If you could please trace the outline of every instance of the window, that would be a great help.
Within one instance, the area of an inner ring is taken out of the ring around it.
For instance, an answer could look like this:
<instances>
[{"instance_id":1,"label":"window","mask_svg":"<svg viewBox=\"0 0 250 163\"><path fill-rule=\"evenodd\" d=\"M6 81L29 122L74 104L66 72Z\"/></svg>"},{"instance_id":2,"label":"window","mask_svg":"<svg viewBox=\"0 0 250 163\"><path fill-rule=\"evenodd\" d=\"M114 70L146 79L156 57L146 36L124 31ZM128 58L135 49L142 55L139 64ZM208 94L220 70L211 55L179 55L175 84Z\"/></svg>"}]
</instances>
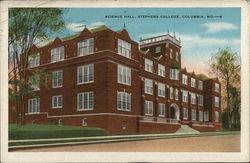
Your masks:
<instances>
[{"instance_id":1,"label":"window","mask_svg":"<svg viewBox=\"0 0 250 163\"><path fill-rule=\"evenodd\" d=\"M61 126L63 125L63 123L62 119L59 119L58 121L58 125Z\"/></svg>"},{"instance_id":2,"label":"window","mask_svg":"<svg viewBox=\"0 0 250 163\"><path fill-rule=\"evenodd\" d=\"M184 74L182 74L182 84L188 85L188 76Z\"/></svg>"},{"instance_id":3,"label":"window","mask_svg":"<svg viewBox=\"0 0 250 163\"><path fill-rule=\"evenodd\" d=\"M40 77L39 76L35 77L33 77L33 76L29 78L29 83L32 90L35 91L40 90L40 84L39 86L40 82Z\"/></svg>"},{"instance_id":4,"label":"window","mask_svg":"<svg viewBox=\"0 0 250 163\"><path fill-rule=\"evenodd\" d=\"M192 120L196 120L196 110L194 109L192 109Z\"/></svg>"},{"instance_id":5,"label":"window","mask_svg":"<svg viewBox=\"0 0 250 163\"><path fill-rule=\"evenodd\" d=\"M94 65L92 64L89 65L79 66L77 72L77 80L78 84L89 83L94 81Z\"/></svg>"},{"instance_id":6,"label":"window","mask_svg":"<svg viewBox=\"0 0 250 163\"><path fill-rule=\"evenodd\" d=\"M179 93L178 89L175 89L175 100L179 100Z\"/></svg>"},{"instance_id":7,"label":"window","mask_svg":"<svg viewBox=\"0 0 250 163\"><path fill-rule=\"evenodd\" d=\"M195 88L195 79L193 78L191 78L191 87Z\"/></svg>"},{"instance_id":8,"label":"window","mask_svg":"<svg viewBox=\"0 0 250 163\"><path fill-rule=\"evenodd\" d=\"M198 89L203 90L203 82L199 80L198 85Z\"/></svg>"},{"instance_id":9,"label":"window","mask_svg":"<svg viewBox=\"0 0 250 163\"><path fill-rule=\"evenodd\" d=\"M161 48L162 47L158 46L155 48L155 53L157 53L161 52Z\"/></svg>"},{"instance_id":10,"label":"window","mask_svg":"<svg viewBox=\"0 0 250 163\"><path fill-rule=\"evenodd\" d=\"M182 92L182 101L184 102L188 102L188 91L184 90Z\"/></svg>"},{"instance_id":11,"label":"window","mask_svg":"<svg viewBox=\"0 0 250 163\"><path fill-rule=\"evenodd\" d=\"M92 92L85 92L81 93L78 93L77 96L77 106L78 104L77 109L78 111L85 110L93 110L94 106L94 93Z\"/></svg>"},{"instance_id":12,"label":"window","mask_svg":"<svg viewBox=\"0 0 250 163\"><path fill-rule=\"evenodd\" d=\"M28 99L28 113L39 113L40 111L40 98L31 98L33 99Z\"/></svg>"},{"instance_id":13,"label":"window","mask_svg":"<svg viewBox=\"0 0 250 163\"><path fill-rule=\"evenodd\" d=\"M28 67L30 68L35 67L40 65L40 54L38 53L36 54L32 54L28 56Z\"/></svg>"},{"instance_id":14,"label":"window","mask_svg":"<svg viewBox=\"0 0 250 163\"><path fill-rule=\"evenodd\" d=\"M126 67L124 66L118 65L118 83L129 85L131 85L131 68Z\"/></svg>"},{"instance_id":15,"label":"window","mask_svg":"<svg viewBox=\"0 0 250 163\"><path fill-rule=\"evenodd\" d=\"M174 49L170 48L170 58L173 58L173 50Z\"/></svg>"},{"instance_id":16,"label":"window","mask_svg":"<svg viewBox=\"0 0 250 163\"><path fill-rule=\"evenodd\" d=\"M204 121L209 121L209 111L205 111L204 114Z\"/></svg>"},{"instance_id":17,"label":"window","mask_svg":"<svg viewBox=\"0 0 250 163\"><path fill-rule=\"evenodd\" d=\"M158 96L163 97L165 97L165 84L161 83L158 83Z\"/></svg>"},{"instance_id":18,"label":"window","mask_svg":"<svg viewBox=\"0 0 250 163\"><path fill-rule=\"evenodd\" d=\"M83 56L88 55L93 53L94 49L94 40L95 39L92 38L88 39L81 41L77 43L77 50L78 56Z\"/></svg>"},{"instance_id":19,"label":"window","mask_svg":"<svg viewBox=\"0 0 250 163\"><path fill-rule=\"evenodd\" d=\"M158 64L158 75L165 77L165 66L161 64Z\"/></svg>"},{"instance_id":20,"label":"window","mask_svg":"<svg viewBox=\"0 0 250 163\"><path fill-rule=\"evenodd\" d=\"M219 107L219 97L215 96L214 98L215 102L214 106L217 107Z\"/></svg>"},{"instance_id":21,"label":"window","mask_svg":"<svg viewBox=\"0 0 250 163\"><path fill-rule=\"evenodd\" d=\"M82 126L88 126L88 120L89 119L86 118L82 119Z\"/></svg>"},{"instance_id":22,"label":"window","mask_svg":"<svg viewBox=\"0 0 250 163\"><path fill-rule=\"evenodd\" d=\"M149 79L145 79L145 93L150 94L152 95L153 93L153 81Z\"/></svg>"},{"instance_id":23,"label":"window","mask_svg":"<svg viewBox=\"0 0 250 163\"><path fill-rule=\"evenodd\" d=\"M145 101L145 115L152 115L153 113L153 102L151 101Z\"/></svg>"},{"instance_id":24,"label":"window","mask_svg":"<svg viewBox=\"0 0 250 163\"><path fill-rule=\"evenodd\" d=\"M219 112L217 111L215 111L215 122L219 122Z\"/></svg>"},{"instance_id":25,"label":"window","mask_svg":"<svg viewBox=\"0 0 250 163\"><path fill-rule=\"evenodd\" d=\"M188 108L183 108L183 119L188 120Z\"/></svg>"},{"instance_id":26,"label":"window","mask_svg":"<svg viewBox=\"0 0 250 163\"><path fill-rule=\"evenodd\" d=\"M199 121L203 121L203 111L199 111Z\"/></svg>"},{"instance_id":27,"label":"window","mask_svg":"<svg viewBox=\"0 0 250 163\"><path fill-rule=\"evenodd\" d=\"M196 97L194 93L191 93L191 104L196 104Z\"/></svg>"},{"instance_id":28,"label":"window","mask_svg":"<svg viewBox=\"0 0 250 163\"><path fill-rule=\"evenodd\" d=\"M165 104L163 103L159 103L158 106L158 115L161 116L165 116Z\"/></svg>"},{"instance_id":29,"label":"window","mask_svg":"<svg viewBox=\"0 0 250 163\"><path fill-rule=\"evenodd\" d=\"M178 63L179 59L179 52L176 52L176 60Z\"/></svg>"},{"instance_id":30,"label":"window","mask_svg":"<svg viewBox=\"0 0 250 163\"><path fill-rule=\"evenodd\" d=\"M64 58L64 47L62 46L60 47L51 49L51 60L52 64L53 62L57 62L63 60Z\"/></svg>"},{"instance_id":31,"label":"window","mask_svg":"<svg viewBox=\"0 0 250 163\"><path fill-rule=\"evenodd\" d=\"M127 122L126 121L122 121L121 127L123 128L121 129L126 129L127 125Z\"/></svg>"},{"instance_id":32,"label":"window","mask_svg":"<svg viewBox=\"0 0 250 163\"><path fill-rule=\"evenodd\" d=\"M215 83L215 91L218 92L219 92L219 88L220 90L219 85L218 83L217 83Z\"/></svg>"},{"instance_id":33,"label":"window","mask_svg":"<svg viewBox=\"0 0 250 163\"><path fill-rule=\"evenodd\" d=\"M118 39L118 54L119 54L125 57L130 58L131 58L131 44L127 42L120 39Z\"/></svg>"},{"instance_id":34,"label":"window","mask_svg":"<svg viewBox=\"0 0 250 163\"><path fill-rule=\"evenodd\" d=\"M173 80L179 80L179 69L170 69L170 79Z\"/></svg>"},{"instance_id":35,"label":"window","mask_svg":"<svg viewBox=\"0 0 250 163\"><path fill-rule=\"evenodd\" d=\"M62 87L63 81L63 71L55 71L51 74L53 74L53 78L52 83L53 88L55 88Z\"/></svg>"},{"instance_id":36,"label":"window","mask_svg":"<svg viewBox=\"0 0 250 163\"><path fill-rule=\"evenodd\" d=\"M173 91L174 91L172 87L170 87L170 99L173 99Z\"/></svg>"},{"instance_id":37,"label":"window","mask_svg":"<svg viewBox=\"0 0 250 163\"><path fill-rule=\"evenodd\" d=\"M118 110L127 111L131 111L131 94L124 92L117 92L117 108Z\"/></svg>"},{"instance_id":38,"label":"window","mask_svg":"<svg viewBox=\"0 0 250 163\"><path fill-rule=\"evenodd\" d=\"M145 58L145 71L152 72L153 72L153 61Z\"/></svg>"},{"instance_id":39,"label":"window","mask_svg":"<svg viewBox=\"0 0 250 163\"><path fill-rule=\"evenodd\" d=\"M199 106L203 106L203 96L202 95L198 95L198 104Z\"/></svg>"},{"instance_id":40,"label":"window","mask_svg":"<svg viewBox=\"0 0 250 163\"><path fill-rule=\"evenodd\" d=\"M57 95L59 96L52 96L52 108L62 108L63 104L63 96L61 95Z\"/></svg>"}]
</instances>

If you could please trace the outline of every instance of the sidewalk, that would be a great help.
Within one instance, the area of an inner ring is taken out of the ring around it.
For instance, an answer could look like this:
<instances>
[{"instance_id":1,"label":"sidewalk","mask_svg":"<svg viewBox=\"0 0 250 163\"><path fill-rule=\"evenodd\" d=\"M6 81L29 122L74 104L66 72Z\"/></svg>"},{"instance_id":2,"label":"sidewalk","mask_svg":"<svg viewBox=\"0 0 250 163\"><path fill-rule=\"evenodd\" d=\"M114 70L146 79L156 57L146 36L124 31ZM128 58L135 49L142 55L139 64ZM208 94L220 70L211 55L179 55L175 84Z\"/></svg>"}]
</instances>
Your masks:
<instances>
[{"instance_id":1,"label":"sidewalk","mask_svg":"<svg viewBox=\"0 0 250 163\"><path fill-rule=\"evenodd\" d=\"M152 134L132 135L122 135L108 136L88 137L67 138L46 139L39 139L19 140L10 140L9 143L9 150L25 149L45 147L56 147L61 146L78 145L89 144L110 143L115 142L136 141L143 140L164 139L176 138L193 137L209 136L226 135L231 135L240 134L240 132L238 131L232 131L228 132L211 132L192 134L177 133L165 134Z\"/></svg>"}]
</instances>

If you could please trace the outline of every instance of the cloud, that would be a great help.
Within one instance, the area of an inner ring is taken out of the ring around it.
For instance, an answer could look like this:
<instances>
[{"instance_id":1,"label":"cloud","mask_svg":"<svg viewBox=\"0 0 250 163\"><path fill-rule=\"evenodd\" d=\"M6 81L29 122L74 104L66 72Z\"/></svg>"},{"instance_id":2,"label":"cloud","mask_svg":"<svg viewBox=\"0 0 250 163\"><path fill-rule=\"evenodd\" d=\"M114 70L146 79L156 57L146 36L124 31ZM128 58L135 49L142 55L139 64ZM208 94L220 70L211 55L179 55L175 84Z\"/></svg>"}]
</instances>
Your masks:
<instances>
[{"instance_id":1,"label":"cloud","mask_svg":"<svg viewBox=\"0 0 250 163\"><path fill-rule=\"evenodd\" d=\"M77 32L82 31L85 25L86 24L76 23L68 23L70 24L66 24L66 28L67 28L72 31Z\"/></svg>"},{"instance_id":2,"label":"cloud","mask_svg":"<svg viewBox=\"0 0 250 163\"><path fill-rule=\"evenodd\" d=\"M105 23L100 21L96 22L92 22L90 25L91 28L98 26L105 25Z\"/></svg>"},{"instance_id":3,"label":"cloud","mask_svg":"<svg viewBox=\"0 0 250 163\"><path fill-rule=\"evenodd\" d=\"M206 33L214 33L219 32L225 30L235 30L239 28L233 24L225 22L210 22L202 24L202 26L207 28Z\"/></svg>"}]
</instances>

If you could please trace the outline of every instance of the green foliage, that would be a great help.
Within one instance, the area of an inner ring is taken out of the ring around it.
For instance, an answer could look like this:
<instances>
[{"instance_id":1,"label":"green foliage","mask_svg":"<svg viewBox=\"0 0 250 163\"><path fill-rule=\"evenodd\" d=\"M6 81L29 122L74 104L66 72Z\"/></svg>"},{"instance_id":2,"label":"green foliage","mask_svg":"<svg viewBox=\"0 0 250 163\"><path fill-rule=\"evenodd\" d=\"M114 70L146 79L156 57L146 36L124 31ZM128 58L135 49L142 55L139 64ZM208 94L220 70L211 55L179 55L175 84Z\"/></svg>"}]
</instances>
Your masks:
<instances>
[{"instance_id":1,"label":"green foliage","mask_svg":"<svg viewBox=\"0 0 250 163\"><path fill-rule=\"evenodd\" d=\"M60 138L79 137L98 136L104 136L109 135L105 130L98 128L80 127L66 126L46 125L21 125L9 124L9 140L29 139L37 139L56 138Z\"/></svg>"}]
</instances>

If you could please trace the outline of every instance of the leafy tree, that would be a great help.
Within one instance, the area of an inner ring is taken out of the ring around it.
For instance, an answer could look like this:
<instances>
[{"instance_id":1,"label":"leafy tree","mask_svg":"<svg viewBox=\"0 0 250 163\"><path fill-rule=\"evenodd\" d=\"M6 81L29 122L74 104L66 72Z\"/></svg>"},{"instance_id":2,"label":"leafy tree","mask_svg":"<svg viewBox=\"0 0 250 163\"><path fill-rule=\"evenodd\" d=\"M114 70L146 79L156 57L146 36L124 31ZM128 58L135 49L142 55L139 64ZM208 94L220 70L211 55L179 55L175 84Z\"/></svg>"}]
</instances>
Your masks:
<instances>
[{"instance_id":1,"label":"leafy tree","mask_svg":"<svg viewBox=\"0 0 250 163\"><path fill-rule=\"evenodd\" d=\"M231 128L232 126L233 119L234 113L236 113L237 108L239 108L239 103L240 101L238 95L239 95L238 91L240 83L240 62L239 57L236 53L232 52L230 48L225 48L227 49L220 49L216 54L212 55L212 56L209 63L211 69L213 73L217 75L222 83L223 88L225 92L225 94L224 98L226 102L226 108L225 106L226 111L223 113L227 115L227 118L223 117L225 121L226 118L228 122L228 127Z\"/></svg>"},{"instance_id":2,"label":"leafy tree","mask_svg":"<svg viewBox=\"0 0 250 163\"><path fill-rule=\"evenodd\" d=\"M42 69L38 69L27 74L26 69L28 65L28 55L29 51L33 44L38 43L41 41L48 40L51 33L52 32L58 31L63 28L65 25L62 14L66 11L64 9L50 8L10 8L9 11L9 31L8 42L9 72L9 100L13 103L16 114L17 120L21 125L24 121L24 111L25 105L24 100L25 96L30 95L35 96L31 84L36 85L46 84L47 79L49 78L49 74L45 73Z\"/></svg>"}]
</instances>

